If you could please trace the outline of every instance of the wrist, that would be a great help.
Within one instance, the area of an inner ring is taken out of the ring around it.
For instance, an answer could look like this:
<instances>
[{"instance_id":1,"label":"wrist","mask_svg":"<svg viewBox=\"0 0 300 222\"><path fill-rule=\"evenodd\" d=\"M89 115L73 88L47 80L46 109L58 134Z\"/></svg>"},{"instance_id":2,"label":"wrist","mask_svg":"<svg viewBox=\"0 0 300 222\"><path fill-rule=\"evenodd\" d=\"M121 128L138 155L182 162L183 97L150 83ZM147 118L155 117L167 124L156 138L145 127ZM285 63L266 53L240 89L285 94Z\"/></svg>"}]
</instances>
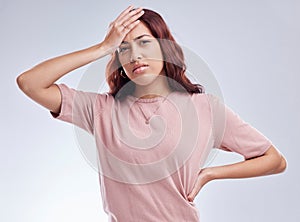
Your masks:
<instances>
[{"instance_id":1,"label":"wrist","mask_svg":"<svg viewBox=\"0 0 300 222\"><path fill-rule=\"evenodd\" d=\"M92 54L92 60L95 61L113 52L112 51L112 50L107 47L102 41L101 43L99 43L89 48L91 50Z\"/></svg>"},{"instance_id":2,"label":"wrist","mask_svg":"<svg viewBox=\"0 0 300 222\"><path fill-rule=\"evenodd\" d=\"M215 171L215 168L211 167L210 168L206 168L201 171L201 174L203 174L204 179L206 183L212 180L218 179L217 178Z\"/></svg>"},{"instance_id":3,"label":"wrist","mask_svg":"<svg viewBox=\"0 0 300 222\"><path fill-rule=\"evenodd\" d=\"M116 47L113 47L109 44L104 41L100 43L96 46L98 46L97 51L98 49L98 55L102 55L99 57L102 57L112 53L114 53L114 52L116 49Z\"/></svg>"}]
</instances>

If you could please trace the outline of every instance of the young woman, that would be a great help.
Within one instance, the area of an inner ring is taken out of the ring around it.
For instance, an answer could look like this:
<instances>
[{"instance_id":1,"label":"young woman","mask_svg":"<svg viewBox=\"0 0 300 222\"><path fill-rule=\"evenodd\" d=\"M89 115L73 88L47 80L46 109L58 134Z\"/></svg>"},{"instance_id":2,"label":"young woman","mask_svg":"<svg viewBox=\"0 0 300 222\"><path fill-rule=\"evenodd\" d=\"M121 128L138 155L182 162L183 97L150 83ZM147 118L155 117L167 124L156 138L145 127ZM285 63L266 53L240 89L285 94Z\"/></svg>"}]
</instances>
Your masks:
<instances>
[{"instance_id":1,"label":"young woman","mask_svg":"<svg viewBox=\"0 0 300 222\"><path fill-rule=\"evenodd\" d=\"M111 221L199 221L198 211L193 202L195 197L204 185L210 181L218 179L255 177L283 172L286 167L285 159L266 137L244 121L216 97L205 93L201 85L192 83L185 74L184 56L180 46L176 43L162 17L154 11L130 6L125 10L110 24L110 28L104 40L100 43L91 47L45 61L23 73L17 78L17 82L22 91L35 101L50 110L54 117L76 125L94 135L99 155L99 175L104 208ZM112 57L107 66L106 77L110 90L107 94L84 92L72 89L63 84L54 84L57 80L71 71L108 55ZM229 165L203 168L203 165L212 147L239 153L245 157L244 161Z\"/></svg>"}]
</instances>

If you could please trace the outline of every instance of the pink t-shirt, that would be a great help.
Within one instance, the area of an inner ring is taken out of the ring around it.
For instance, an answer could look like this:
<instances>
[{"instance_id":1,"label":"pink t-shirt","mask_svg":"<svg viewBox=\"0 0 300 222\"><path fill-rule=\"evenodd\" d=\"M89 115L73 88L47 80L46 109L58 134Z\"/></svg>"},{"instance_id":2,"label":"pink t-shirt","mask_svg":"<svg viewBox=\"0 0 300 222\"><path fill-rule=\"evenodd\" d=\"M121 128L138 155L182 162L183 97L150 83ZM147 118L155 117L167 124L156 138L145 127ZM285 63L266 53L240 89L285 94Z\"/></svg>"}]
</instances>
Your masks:
<instances>
[{"instance_id":1,"label":"pink t-shirt","mask_svg":"<svg viewBox=\"0 0 300 222\"><path fill-rule=\"evenodd\" d=\"M190 94L179 92L172 92L166 97L157 97L149 99L139 99L130 95L122 100L116 99L109 94L103 94L78 91L61 84L59 86L62 96L62 104L60 114L54 116L59 119L73 124L85 130L94 136L99 158L99 177L104 210L109 215L109 221L117 222L199 222L198 210L193 202L187 201L187 196L191 191L200 170L203 166L212 148L216 148L239 153L247 159L261 155L271 146L271 141L254 128L244 121L216 97L208 94ZM150 118L150 124L146 123L146 118Z\"/></svg>"}]
</instances>

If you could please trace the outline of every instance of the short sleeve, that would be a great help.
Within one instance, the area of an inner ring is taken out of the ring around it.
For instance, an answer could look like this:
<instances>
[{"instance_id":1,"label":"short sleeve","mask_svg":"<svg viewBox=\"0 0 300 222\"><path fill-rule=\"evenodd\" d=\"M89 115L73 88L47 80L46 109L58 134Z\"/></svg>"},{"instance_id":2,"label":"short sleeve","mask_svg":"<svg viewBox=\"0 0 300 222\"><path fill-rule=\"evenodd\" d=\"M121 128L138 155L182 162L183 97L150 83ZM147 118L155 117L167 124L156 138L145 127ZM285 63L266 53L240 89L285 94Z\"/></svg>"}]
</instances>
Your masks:
<instances>
[{"instance_id":1,"label":"short sleeve","mask_svg":"<svg viewBox=\"0 0 300 222\"><path fill-rule=\"evenodd\" d=\"M233 110L223 103L217 98L213 96L211 96L212 116L213 120L213 129L215 140L215 148L219 148L223 150L228 151L239 153L247 159L263 155L272 144L272 142L260 132L255 128L245 121L237 114Z\"/></svg>"},{"instance_id":2,"label":"short sleeve","mask_svg":"<svg viewBox=\"0 0 300 222\"><path fill-rule=\"evenodd\" d=\"M61 109L59 114L51 112L52 116L57 119L67 122L71 123L83 129L92 134L94 130L94 117L96 112L95 106L97 98L98 93L85 92L77 90L70 88L64 84L58 84L61 94L62 98Z\"/></svg>"}]
</instances>

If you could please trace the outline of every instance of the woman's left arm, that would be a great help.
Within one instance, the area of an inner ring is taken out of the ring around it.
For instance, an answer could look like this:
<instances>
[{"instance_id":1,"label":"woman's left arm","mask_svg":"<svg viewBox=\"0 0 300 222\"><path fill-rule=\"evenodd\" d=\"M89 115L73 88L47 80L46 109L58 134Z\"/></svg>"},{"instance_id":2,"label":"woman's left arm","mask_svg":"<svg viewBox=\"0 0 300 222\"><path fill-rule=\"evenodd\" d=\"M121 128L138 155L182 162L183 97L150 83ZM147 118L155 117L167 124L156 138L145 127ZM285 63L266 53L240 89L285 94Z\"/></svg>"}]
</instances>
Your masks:
<instances>
[{"instance_id":1,"label":"woman's left arm","mask_svg":"<svg viewBox=\"0 0 300 222\"><path fill-rule=\"evenodd\" d=\"M202 169L199 173L198 177L192 190L188 196L189 201L193 201L195 197L199 192L204 185L210 181L218 179L222 179L245 178L254 177L275 174L283 172L286 168L287 163L285 159L273 145L261 156L253 158L240 162L228 165L212 167Z\"/></svg>"}]
</instances>

